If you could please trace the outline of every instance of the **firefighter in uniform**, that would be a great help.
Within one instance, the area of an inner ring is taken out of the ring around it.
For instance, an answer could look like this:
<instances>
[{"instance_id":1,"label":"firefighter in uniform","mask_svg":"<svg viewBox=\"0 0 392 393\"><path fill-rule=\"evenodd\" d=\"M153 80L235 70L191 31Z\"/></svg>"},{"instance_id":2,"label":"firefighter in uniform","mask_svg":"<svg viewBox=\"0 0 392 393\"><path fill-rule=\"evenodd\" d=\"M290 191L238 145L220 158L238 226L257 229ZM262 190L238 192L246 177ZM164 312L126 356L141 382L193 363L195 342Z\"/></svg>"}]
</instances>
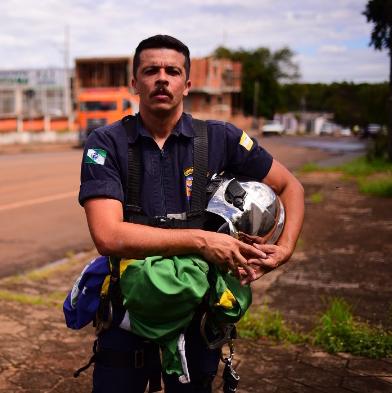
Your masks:
<instances>
[{"instance_id":1,"label":"firefighter in uniform","mask_svg":"<svg viewBox=\"0 0 392 393\"><path fill-rule=\"evenodd\" d=\"M270 186L280 196L286 211L285 227L276 245L254 243L247 244L226 234L212 232L196 227L182 228L159 225L160 222L187 220L192 199L195 126L191 115L183 113L183 100L191 88L189 50L182 42L170 36L158 35L142 41L135 51L132 84L140 99L140 111L132 120L133 126L127 129L123 120L95 130L87 140L83 157L79 201L84 208L92 238L100 254L139 259L154 255L169 256L191 254L198 254L210 263L224 266L239 275L244 284L252 282L267 272L285 263L293 252L302 225L304 209L303 188L294 176L243 131L228 123L213 121L206 121L208 144L208 175L225 171L261 181ZM106 354L95 365L93 377L93 392L142 393L149 382L150 391L154 389L151 377L159 363L156 348L142 338L118 327L115 314L112 327L100 333L98 340L98 349ZM211 384L219 362L219 351L207 349L200 335L200 317L198 312L186 332L186 351L191 383L181 384L174 375L162 375L167 393L195 392L211 392ZM126 221L124 215L129 178L128 147L138 143L140 151L140 203L144 215L152 219L148 225ZM144 356L140 362L133 356L143 350Z\"/></svg>"}]
</instances>

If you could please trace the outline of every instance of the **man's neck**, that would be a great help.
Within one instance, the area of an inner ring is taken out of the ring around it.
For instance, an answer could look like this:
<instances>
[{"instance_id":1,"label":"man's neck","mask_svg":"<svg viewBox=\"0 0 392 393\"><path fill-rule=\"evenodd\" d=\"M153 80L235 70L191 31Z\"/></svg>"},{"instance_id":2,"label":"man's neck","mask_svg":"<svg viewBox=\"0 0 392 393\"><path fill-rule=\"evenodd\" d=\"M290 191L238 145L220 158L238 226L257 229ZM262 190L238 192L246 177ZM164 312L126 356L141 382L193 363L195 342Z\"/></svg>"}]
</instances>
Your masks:
<instances>
[{"instance_id":1,"label":"man's neck","mask_svg":"<svg viewBox=\"0 0 392 393\"><path fill-rule=\"evenodd\" d=\"M159 113L151 112L147 110L142 110L145 108L140 108L140 115L144 126L149 132L160 148L163 148L164 143L171 133L177 123L181 117L182 113L182 108L174 113Z\"/></svg>"}]
</instances>

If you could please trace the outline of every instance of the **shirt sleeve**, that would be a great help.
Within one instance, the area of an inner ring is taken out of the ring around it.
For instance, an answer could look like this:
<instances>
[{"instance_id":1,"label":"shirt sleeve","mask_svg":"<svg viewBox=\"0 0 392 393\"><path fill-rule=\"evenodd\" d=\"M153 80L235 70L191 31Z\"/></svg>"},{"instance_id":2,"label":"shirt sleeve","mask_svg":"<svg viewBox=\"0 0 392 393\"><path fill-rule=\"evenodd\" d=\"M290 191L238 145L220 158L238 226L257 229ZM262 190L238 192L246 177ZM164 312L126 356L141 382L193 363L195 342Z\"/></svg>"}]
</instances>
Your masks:
<instances>
[{"instance_id":1,"label":"shirt sleeve","mask_svg":"<svg viewBox=\"0 0 392 393\"><path fill-rule=\"evenodd\" d=\"M256 179L260 181L266 177L272 165L273 157L265 149L260 146L255 138L248 136L246 132L239 129L230 123L225 124L226 141L227 169L232 173Z\"/></svg>"},{"instance_id":2,"label":"shirt sleeve","mask_svg":"<svg viewBox=\"0 0 392 393\"><path fill-rule=\"evenodd\" d=\"M87 140L83 155L81 167L81 182L79 196L79 202L82 206L87 199L98 197L104 197L118 200L123 203L124 199L124 193L121 180L121 172L120 165L118 161L118 154L115 142L112 136L104 129L97 129L91 133Z\"/></svg>"}]
</instances>

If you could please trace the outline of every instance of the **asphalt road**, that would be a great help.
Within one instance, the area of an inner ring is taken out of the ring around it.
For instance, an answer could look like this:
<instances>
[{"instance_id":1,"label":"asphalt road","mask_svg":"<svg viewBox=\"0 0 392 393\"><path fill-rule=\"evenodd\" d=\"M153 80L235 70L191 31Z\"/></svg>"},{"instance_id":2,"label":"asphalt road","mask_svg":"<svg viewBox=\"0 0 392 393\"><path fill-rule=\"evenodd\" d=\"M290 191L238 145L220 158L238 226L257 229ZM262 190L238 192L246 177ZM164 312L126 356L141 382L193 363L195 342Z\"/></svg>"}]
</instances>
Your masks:
<instances>
[{"instance_id":1,"label":"asphalt road","mask_svg":"<svg viewBox=\"0 0 392 393\"><path fill-rule=\"evenodd\" d=\"M81 150L71 149L67 151L36 153L24 153L0 156L0 253L1 257L0 272L0 277L17 273L23 270L39 266L63 257L68 253L92 248L92 243L90 239L82 208L77 204L77 197L79 186L79 174Z\"/></svg>"},{"instance_id":2,"label":"asphalt road","mask_svg":"<svg viewBox=\"0 0 392 393\"><path fill-rule=\"evenodd\" d=\"M14 150L10 153L0 155L0 251L1 258L0 269L0 277L16 273L52 262L63 257L68 253L92 249L93 244L90 238L83 210L76 201L79 188L79 177L81 150L69 148L63 151L50 151L46 145L44 152L18 152ZM313 147L300 146L302 138L284 137L270 137L263 139L262 144L276 157L291 169L308 162L317 161L331 156L331 152L322 151Z\"/></svg>"}]
</instances>

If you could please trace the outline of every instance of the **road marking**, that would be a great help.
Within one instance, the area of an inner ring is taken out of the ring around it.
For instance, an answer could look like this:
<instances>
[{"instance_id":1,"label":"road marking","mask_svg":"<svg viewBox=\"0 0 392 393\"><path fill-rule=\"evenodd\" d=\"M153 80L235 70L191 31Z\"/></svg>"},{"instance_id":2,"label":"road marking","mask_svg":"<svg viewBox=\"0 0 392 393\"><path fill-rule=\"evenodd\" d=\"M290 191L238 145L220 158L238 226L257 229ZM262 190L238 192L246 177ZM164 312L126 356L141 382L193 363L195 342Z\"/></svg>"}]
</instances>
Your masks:
<instances>
[{"instance_id":1,"label":"road marking","mask_svg":"<svg viewBox=\"0 0 392 393\"><path fill-rule=\"evenodd\" d=\"M79 193L75 191L71 192L70 192L52 195L44 197L33 199L25 201L17 202L0 206L0 211L4 211L16 209L23 207L35 205L54 201L76 196Z\"/></svg>"}]
</instances>

